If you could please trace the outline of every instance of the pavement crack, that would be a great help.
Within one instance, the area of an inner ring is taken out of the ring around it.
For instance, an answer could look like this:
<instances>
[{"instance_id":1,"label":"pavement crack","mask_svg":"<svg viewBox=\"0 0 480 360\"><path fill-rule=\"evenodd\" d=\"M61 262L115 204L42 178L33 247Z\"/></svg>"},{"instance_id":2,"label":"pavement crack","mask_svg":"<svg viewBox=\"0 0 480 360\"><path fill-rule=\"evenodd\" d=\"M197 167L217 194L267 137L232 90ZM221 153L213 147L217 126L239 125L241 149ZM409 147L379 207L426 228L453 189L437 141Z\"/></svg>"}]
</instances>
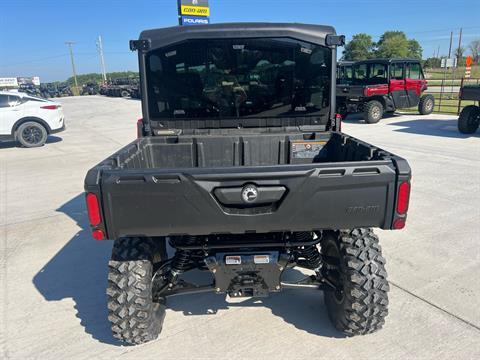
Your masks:
<instances>
[{"instance_id":1,"label":"pavement crack","mask_svg":"<svg viewBox=\"0 0 480 360\"><path fill-rule=\"evenodd\" d=\"M438 310L448 315L469 326L477 330L478 331L480 331L480 326L477 325L445 309L438 305L437 305L430 301L397 284L391 281L389 281L390 284L404 292L408 294Z\"/></svg>"}]
</instances>

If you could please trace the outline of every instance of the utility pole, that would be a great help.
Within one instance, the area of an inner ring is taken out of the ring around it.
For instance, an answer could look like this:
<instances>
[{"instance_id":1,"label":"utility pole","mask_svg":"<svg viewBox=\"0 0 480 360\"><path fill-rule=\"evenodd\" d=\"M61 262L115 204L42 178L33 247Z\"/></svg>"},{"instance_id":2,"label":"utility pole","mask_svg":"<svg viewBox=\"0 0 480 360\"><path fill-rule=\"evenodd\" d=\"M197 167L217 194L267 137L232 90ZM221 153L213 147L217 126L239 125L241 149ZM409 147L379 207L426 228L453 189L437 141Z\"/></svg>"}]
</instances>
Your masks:
<instances>
[{"instance_id":1,"label":"utility pole","mask_svg":"<svg viewBox=\"0 0 480 360\"><path fill-rule=\"evenodd\" d=\"M450 42L449 49L448 58L452 57L451 56L452 45L453 39L453 31L451 31Z\"/></svg>"},{"instance_id":2,"label":"utility pole","mask_svg":"<svg viewBox=\"0 0 480 360\"><path fill-rule=\"evenodd\" d=\"M460 50L462 42L462 30L464 29L460 28L459 41L458 48L457 59L457 63L458 65L461 61L461 55L459 50Z\"/></svg>"},{"instance_id":3,"label":"utility pole","mask_svg":"<svg viewBox=\"0 0 480 360\"><path fill-rule=\"evenodd\" d=\"M445 84L447 76L448 66L447 68L448 62L449 58L450 60L452 47L453 37L453 32L451 32L449 48L448 56L445 60L445 65L443 73L443 77L441 85L440 95L438 104L438 108L440 111L441 107L442 99L445 87Z\"/></svg>"},{"instance_id":4,"label":"utility pole","mask_svg":"<svg viewBox=\"0 0 480 360\"><path fill-rule=\"evenodd\" d=\"M105 84L107 80L106 74L106 70L104 57L102 39L100 35L99 34L98 39L96 45L97 45L97 49L99 53L100 58L103 81Z\"/></svg>"},{"instance_id":5,"label":"utility pole","mask_svg":"<svg viewBox=\"0 0 480 360\"><path fill-rule=\"evenodd\" d=\"M64 43L69 47L69 50L71 59L72 69L74 78L75 88L76 92L78 92L78 85L76 72L74 58L72 46L73 45L76 43L74 42L69 41Z\"/></svg>"},{"instance_id":6,"label":"utility pole","mask_svg":"<svg viewBox=\"0 0 480 360\"><path fill-rule=\"evenodd\" d=\"M462 28L460 28L459 37L459 45L458 43L457 53L455 57L457 61L456 60L457 64L454 67L452 79L452 88L451 86L452 94L454 89L454 84L456 77L456 72L457 68L461 62L461 55L460 51L462 40Z\"/></svg>"},{"instance_id":7,"label":"utility pole","mask_svg":"<svg viewBox=\"0 0 480 360\"><path fill-rule=\"evenodd\" d=\"M178 14L178 19L179 25L182 25L181 7L181 0L177 0Z\"/></svg>"}]
</instances>

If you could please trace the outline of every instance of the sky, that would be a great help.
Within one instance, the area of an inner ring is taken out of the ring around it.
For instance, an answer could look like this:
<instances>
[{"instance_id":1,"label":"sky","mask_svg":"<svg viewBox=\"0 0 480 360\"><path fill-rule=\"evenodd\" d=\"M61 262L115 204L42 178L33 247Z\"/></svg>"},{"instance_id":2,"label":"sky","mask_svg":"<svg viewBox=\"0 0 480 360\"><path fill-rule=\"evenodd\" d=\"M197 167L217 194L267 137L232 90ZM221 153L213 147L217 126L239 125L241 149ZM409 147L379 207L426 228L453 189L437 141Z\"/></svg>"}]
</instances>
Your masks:
<instances>
[{"instance_id":1,"label":"sky","mask_svg":"<svg viewBox=\"0 0 480 360\"><path fill-rule=\"evenodd\" d=\"M173 26L177 24L177 0L12 0L3 2L0 6L0 77L40 76L42 82L61 81L73 75L66 41L73 41L77 74L100 72L100 63L95 44L98 35L102 35L107 71L137 70L137 57L128 48L128 41L137 38L140 32L145 29ZM296 22L333 25L339 34L347 35L347 41L353 34L364 32L372 35L376 41L385 30L403 30L408 37L417 39L423 47L425 58L432 56L440 45L440 55L448 53L450 31L454 31L454 47L458 46L458 29L463 26L463 38L462 45L466 47L471 40L480 37L480 0L463 1L424 0L210 0L211 23L249 21L272 22Z\"/></svg>"}]
</instances>

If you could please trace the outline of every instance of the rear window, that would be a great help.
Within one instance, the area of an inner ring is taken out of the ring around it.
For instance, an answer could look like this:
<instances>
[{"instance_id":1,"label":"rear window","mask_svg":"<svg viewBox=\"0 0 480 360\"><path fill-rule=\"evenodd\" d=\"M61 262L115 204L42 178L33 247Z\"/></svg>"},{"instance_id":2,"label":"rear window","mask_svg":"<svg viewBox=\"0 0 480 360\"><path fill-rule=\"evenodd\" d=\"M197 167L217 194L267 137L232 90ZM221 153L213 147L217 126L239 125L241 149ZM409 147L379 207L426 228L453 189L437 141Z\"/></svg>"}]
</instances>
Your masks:
<instances>
[{"instance_id":1,"label":"rear window","mask_svg":"<svg viewBox=\"0 0 480 360\"><path fill-rule=\"evenodd\" d=\"M387 64L379 63L362 63L360 64L355 64L353 67L353 78L354 82L362 84L381 84L388 83L388 79Z\"/></svg>"},{"instance_id":2,"label":"rear window","mask_svg":"<svg viewBox=\"0 0 480 360\"><path fill-rule=\"evenodd\" d=\"M331 49L291 39L229 39L227 40L192 40L150 52L146 58L149 111L151 118L165 119L174 118L220 118L316 116L329 113L331 65Z\"/></svg>"},{"instance_id":3,"label":"rear window","mask_svg":"<svg viewBox=\"0 0 480 360\"><path fill-rule=\"evenodd\" d=\"M419 63L409 63L407 66L407 75L406 77L410 79L414 79L416 80L423 79L423 76L420 65Z\"/></svg>"}]
</instances>

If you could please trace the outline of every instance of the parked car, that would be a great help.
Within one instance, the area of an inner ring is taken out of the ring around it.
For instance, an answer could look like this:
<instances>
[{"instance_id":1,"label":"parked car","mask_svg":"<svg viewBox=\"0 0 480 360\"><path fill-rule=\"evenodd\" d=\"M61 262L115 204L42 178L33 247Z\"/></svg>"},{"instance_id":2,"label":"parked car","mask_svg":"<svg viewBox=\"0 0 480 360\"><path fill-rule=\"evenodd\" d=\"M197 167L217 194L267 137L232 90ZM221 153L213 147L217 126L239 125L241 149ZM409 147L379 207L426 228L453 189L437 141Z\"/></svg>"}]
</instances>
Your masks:
<instances>
[{"instance_id":1,"label":"parked car","mask_svg":"<svg viewBox=\"0 0 480 360\"><path fill-rule=\"evenodd\" d=\"M425 79L420 61L413 59L373 59L355 62L352 66L352 77L350 81L337 84L338 108L344 117L350 113L363 112L363 117L366 123L377 123L385 113L392 113L399 109L417 107L420 114L425 115L432 113L434 108L434 96L424 93L427 88L427 83Z\"/></svg>"},{"instance_id":2,"label":"parked car","mask_svg":"<svg viewBox=\"0 0 480 360\"><path fill-rule=\"evenodd\" d=\"M409 199L411 171L407 161L386 151L340 132L340 120L335 111L335 67L337 47L345 42L331 26L263 23L238 23L158 29L141 32L139 40L131 41L130 48L138 51L141 83L145 85L142 99L143 119L138 122L138 138L88 171L85 180L86 202L93 237L97 240L114 239L108 275L108 315L114 336L127 343L138 344L157 338L161 330L168 296L206 292L225 293L232 297L260 297L286 289L324 290L327 311L334 325L347 335L367 334L380 329L388 312L388 282L378 238L371 227L397 231L405 226ZM287 281L282 277L286 270L295 267L309 269L313 272L298 281ZM212 280L207 284L194 283L183 275L195 269L207 272ZM168 257L167 243L176 250Z\"/></svg>"},{"instance_id":3,"label":"parked car","mask_svg":"<svg viewBox=\"0 0 480 360\"><path fill-rule=\"evenodd\" d=\"M23 147L38 147L44 145L47 139L48 135L60 132L65 129L65 125L64 114L61 105L55 102L23 93L19 92L0 91L0 140L17 140Z\"/></svg>"},{"instance_id":4,"label":"parked car","mask_svg":"<svg viewBox=\"0 0 480 360\"><path fill-rule=\"evenodd\" d=\"M480 86L478 85L463 86L460 91L460 100L467 100L478 101L477 105L469 105L463 108L459 116L458 121L458 128L461 133L467 134L471 134L476 132L479 127L480 121Z\"/></svg>"}]
</instances>

